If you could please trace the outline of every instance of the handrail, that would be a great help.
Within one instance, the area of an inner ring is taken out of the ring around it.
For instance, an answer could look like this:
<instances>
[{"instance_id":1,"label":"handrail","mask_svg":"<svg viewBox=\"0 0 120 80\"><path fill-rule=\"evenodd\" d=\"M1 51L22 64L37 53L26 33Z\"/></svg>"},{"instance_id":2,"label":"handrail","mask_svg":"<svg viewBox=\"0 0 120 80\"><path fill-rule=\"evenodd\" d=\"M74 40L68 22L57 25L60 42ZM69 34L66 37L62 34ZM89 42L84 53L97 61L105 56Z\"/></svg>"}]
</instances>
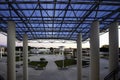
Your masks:
<instances>
[{"instance_id":1,"label":"handrail","mask_svg":"<svg viewBox=\"0 0 120 80\"><path fill-rule=\"evenodd\" d=\"M108 74L104 79L105 80L111 80L113 77L113 80L116 80L116 73L117 75L120 70L120 68L118 66L117 68Z\"/></svg>"},{"instance_id":2,"label":"handrail","mask_svg":"<svg viewBox=\"0 0 120 80\"><path fill-rule=\"evenodd\" d=\"M4 80L3 76L0 75L0 80Z\"/></svg>"}]
</instances>

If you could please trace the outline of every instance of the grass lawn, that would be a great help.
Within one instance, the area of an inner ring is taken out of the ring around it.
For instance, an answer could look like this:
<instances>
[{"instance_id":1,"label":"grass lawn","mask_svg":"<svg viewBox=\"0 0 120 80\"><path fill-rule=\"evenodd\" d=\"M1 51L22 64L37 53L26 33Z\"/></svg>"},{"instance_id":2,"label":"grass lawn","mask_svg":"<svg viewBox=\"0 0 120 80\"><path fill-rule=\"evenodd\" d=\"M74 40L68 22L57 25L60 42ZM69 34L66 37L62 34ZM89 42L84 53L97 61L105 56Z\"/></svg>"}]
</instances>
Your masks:
<instances>
[{"instance_id":1,"label":"grass lawn","mask_svg":"<svg viewBox=\"0 0 120 80\"><path fill-rule=\"evenodd\" d=\"M76 60L72 59L68 59L64 60L64 67L72 65L75 65L76 64ZM63 60L58 60L54 62L57 64L56 65L61 68L63 67Z\"/></svg>"},{"instance_id":2,"label":"grass lawn","mask_svg":"<svg viewBox=\"0 0 120 80\"><path fill-rule=\"evenodd\" d=\"M77 61L73 59L67 59L65 60L64 61L64 67L71 66L72 65L76 65L77 63ZM56 65L61 68L63 67L63 60L59 60L55 61ZM88 61L84 61L83 59L82 63L82 67L83 66L89 65L89 62Z\"/></svg>"},{"instance_id":3,"label":"grass lawn","mask_svg":"<svg viewBox=\"0 0 120 80\"><path fill-rule=\"evenodd\" d=\"M46 61L33 61L29 62L29 65L33 67L34 67L38 66L36 67L41 68L47 67L46 66L48 62Z\"/></svg>"}]
</instances>

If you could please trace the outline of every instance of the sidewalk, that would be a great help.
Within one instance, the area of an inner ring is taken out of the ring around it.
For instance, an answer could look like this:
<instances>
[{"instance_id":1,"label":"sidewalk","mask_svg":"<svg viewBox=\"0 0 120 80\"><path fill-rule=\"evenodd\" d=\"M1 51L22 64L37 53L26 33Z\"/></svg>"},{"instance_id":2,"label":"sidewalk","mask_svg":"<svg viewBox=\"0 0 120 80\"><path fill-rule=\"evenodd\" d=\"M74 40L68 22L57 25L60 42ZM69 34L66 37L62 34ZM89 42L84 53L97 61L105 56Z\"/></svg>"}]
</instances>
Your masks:
<instances>
[{"instance_id":1,"label":"sidewalk","mask_svg":"<svg viewBox=\"0 0 120 80\"><path fill-rule=\"evenodd\" d=\"M36 56L32 56L31 55L30 60L38 60L42 57L44 57L48 62L48 63L45 70L35 70L35 69L30 67L28 68L29 80L49 80L47 79L52 80L77 80L77 70L76 66L72 66L70 67L66 70L58 70L58 69L55 63L53 62L56 60L64 59L63 58L63 56L59 55L34 55ZM103 80L103 79L108 73L108 60L102 59L100 59L100 77L101 79L99 80ZM6 66L7 68L7 64L5 62L6 59L5 59L1 62L0 63L0 75L2 75L5 79L7 74ZM87 68L82 68L82 75L83 79L81 80L90 80L89 78L89 74L90 70L89 67L85 67ZM22 79L23 77L23 70L22 66L19 68L17 68L16 77L17 79L15 80L24 80Z\"/></svg>"}]
</instances>

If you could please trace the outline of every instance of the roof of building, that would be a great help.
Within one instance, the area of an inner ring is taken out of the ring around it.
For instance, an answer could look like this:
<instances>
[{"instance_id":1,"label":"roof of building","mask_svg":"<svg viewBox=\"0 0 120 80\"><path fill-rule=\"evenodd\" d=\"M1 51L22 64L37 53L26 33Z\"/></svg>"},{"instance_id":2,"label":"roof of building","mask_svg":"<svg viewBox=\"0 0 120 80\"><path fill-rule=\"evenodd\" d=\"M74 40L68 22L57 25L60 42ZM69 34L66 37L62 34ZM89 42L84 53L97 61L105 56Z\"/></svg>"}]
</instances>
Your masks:
<instances>
[{"instance_id":1,"label":"roof of building","mask_svg":"<svg viewBox=\"0 0 120 80\"><path fill-rule=\"evenodd\" d=\"M109 25L115 21L116 21L120 22L120 0L14 0L0 0L0 30L6 33L7 33L7 21L12 20L16 23L16 38L19 40L23 40L23 34L26 33L28 34L28 38L29 40L38 39L60 39L71 40L75 40L77 39L77 35L78 33L82 33L83 41L87 40L89 38L90 32L91 23L95 20L99 20L100 22L100 32L104 32L108 29L108 25Z\"/></svg>"}]
</instances>

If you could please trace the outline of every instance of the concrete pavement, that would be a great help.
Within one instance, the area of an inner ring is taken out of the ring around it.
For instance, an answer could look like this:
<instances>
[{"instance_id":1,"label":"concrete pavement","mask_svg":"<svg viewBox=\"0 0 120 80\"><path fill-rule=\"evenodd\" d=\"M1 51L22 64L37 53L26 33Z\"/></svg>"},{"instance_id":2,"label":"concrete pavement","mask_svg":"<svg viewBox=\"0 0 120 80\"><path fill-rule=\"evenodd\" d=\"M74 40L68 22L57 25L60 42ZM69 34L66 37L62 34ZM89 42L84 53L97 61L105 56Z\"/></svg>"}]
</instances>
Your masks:
<instances>
[{"instance_id":1,"label":"concrete pavement","mask_svg":"<svg viewBox=\"0 0 120 80\"><path fill-rule=\"evenodd\" d=\"M31 60L36 61L40 60L41 57L44 57L48 62L48 63L45 70L35 70L35 69L30 67L28 68L29 80L49 80L47 79L52 80L77 80L77 70L76 66L72 66L70 67L66 70L58 70L58 69L55 63L54 62L55 60L59 60L63 59L63 56L59 55L35 55L28 58ZM103 79L108 73L108 60L104 59L100 59L100 77L101 79L99 80L103 80ZM5 79L6 80L6 73L7 75L6 71L7 72L6 68L7 70L6 66L7 66L6 62L6 58L3 58L1 62L0 63L0 75L2 75ZM83 74L82 76L83 80L89 80L89 74L90 70L89 67L84 68L82 70ZM15 80L22 80L23 75L22 66L19 68L17 68L16 77L17 79Z\"/></svg>"}]
</instances>

